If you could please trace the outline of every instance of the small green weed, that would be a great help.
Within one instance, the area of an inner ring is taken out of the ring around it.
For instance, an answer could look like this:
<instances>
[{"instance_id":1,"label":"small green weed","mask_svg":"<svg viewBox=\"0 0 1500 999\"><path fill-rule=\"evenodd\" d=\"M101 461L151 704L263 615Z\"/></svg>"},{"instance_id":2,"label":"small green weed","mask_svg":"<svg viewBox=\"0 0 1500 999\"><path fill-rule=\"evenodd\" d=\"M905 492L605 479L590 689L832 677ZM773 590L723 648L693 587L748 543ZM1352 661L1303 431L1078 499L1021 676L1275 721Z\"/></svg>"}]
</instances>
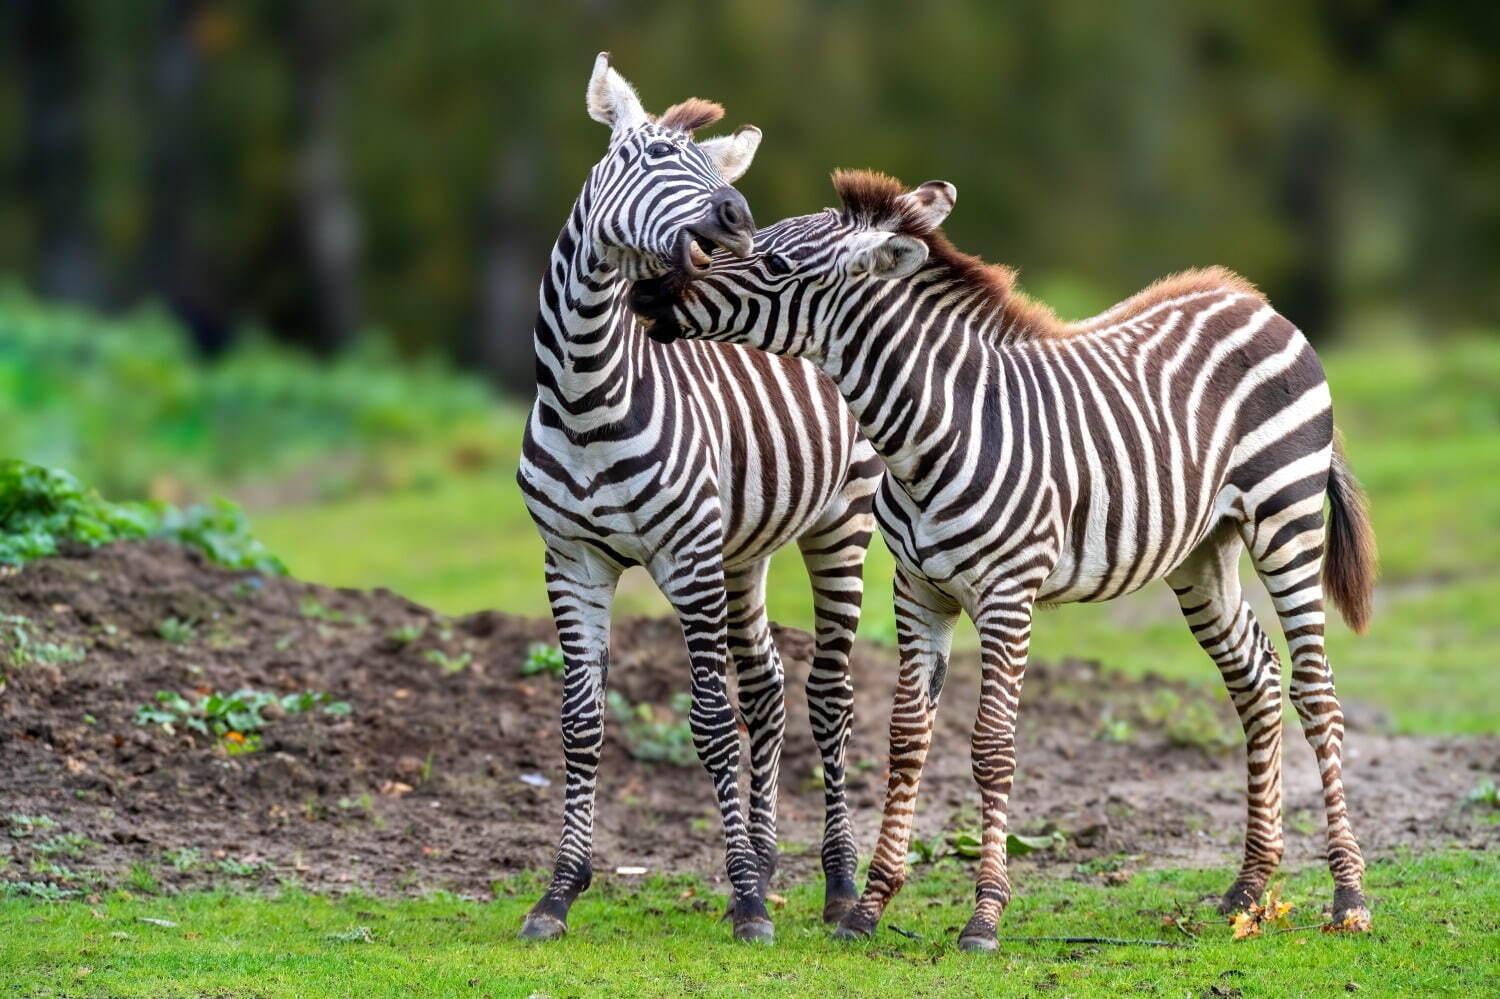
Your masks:
<instances>
[{"instance_id":1,"label":"small green weed","mask_svg":"<svg viewBox=\"0 0 1500 999\"><path fill-rule=\"evenodd\" d=\"M193 641L197 636L197 622L191 619L181 619L174 616L168 616L157 625L156 632L157 636L165 641L176 644L183 644Z\"/></svg>"},{"instance_id":2,"label":"small green weed","mask_svg":"<svg viewBox=\"0 0 1500 999\"><path fill-rule=\"evenodd\" d=\"M161 888L159 880L149 867L142 863L136 863L131 866L124 882L132 889L145 894L157 894Z\"/></svg>"},{"instance_id":3,"label":"small green weed","mask_svg":"<svg viewBox=\"0 0 1500 999\"><path fill-rule=\"evenodd\" d=\"M1500 791L1493 778L1485 777L1466 795L1465 802L1472 807L1493 810L1500 810Z\"/></svg>"},{"instance_id":4,"label":"small green weed","mask_svg":"<svg viewBox=\"0 0 1500 999\"><path fill-rule=\"evenodd\" d=\"M303 617L335 624L344 622L345 616L342 612L328 607L318 599L309 596L302 599L298 610Z\"/></svg>"},{"instance_id":5,"label":"small green weed","mask_svg":"<svg viewBox=\"0 0 1500 999\"><path fill-rule=\"evenodd\" d=\"M82 649L69 643L57 643L39 640L36 636L34 623L27 617L20 615L0 615L0 666L9 665L17 668L34 664L79 662L86 656Z\"/></svg>"},{"instance_id":6,"label":"small green weed","mask_svg":"<svg viewBox=\"0 0 1500 999\"><path fill-rule=\"evenodd\" d=\"M80 890L62 887L45 881L28 881L10 882L0 882L0 897L11 898L30 898L47 902L59 902L80 894Z\"/></svg>"},{"instance_id":7,"label":"small green weed","mask_svg":"<svg viewBox=\"0 0 1500 999\"><path fill-rule=\"evenodd\" d=\"M170 849L164 855L165 862L178 872L185 872L193 870L200 866L201 860L201 850L196 847L183 846Z\"/></svg>"},{"instance_id":8,"label":"small green weed","mask_svg":"<svg viewBox=\"0 0 1500 999\"><path fill-rule=\"evenodd\" d=\"M521 675L528 676L545 673L561 679L565 671L565 660L561 649L546 643L533 643L529 648L520 668Z\"/></svg>"},{"instance_id":9,"label":"small green weed","mask_svg":"<svg viewBox=\"0 0 1500 999\"><path fill-rule=\"evenodd\" d=\"M267 863L254 859L239 859L227 857L216 862L214 867L220 873L235 877L250 877L269 867Z\"/></svg>"},{"instance_id":10,"label":"small green weed","mask_svg":"<svg viewBox=\"0 0 1500 999\"><path fill-rule=\"evenodd\" d=\"M36 843L31 848L38 854L44 856L65 856L73 858L82 857L88 849L98 845L80 833L62 833Z\"/></svg>"},{"instance_id":11,"label":"small green weed","mask_svg":"<svg viewBox=\"0 0 1500 999\"><path fill-rule=\"evenodd\" d=\"M9 833L12 838L26 838L32 836L37 830L51 829L57 826L56 821L45 815L38 815L34 816L13 812L6 815L11 827Z\"/></svg>"},{"instance_id":12,"label":"small green weed","mask_svg":"<svg viewBox=\"0 0 1500 999\"><path fill-rule=\"evenodd\" d=\"M195 704L175 691L158 691L155 705L140 705L135 712L136 724L156 724L172 735L178 727L219 739L226 752L231 754L251 752L259 748L261 732L268 722L262 713L273 704L287 714L299 713L319 708L327 715L342 716L351 713L351 704L321 692L302 692L279 696L269 692L242 689L230 694L217 693L201 696Z\"/></svg>"},{"instance_id":13,"label":"small green weed","mask_svg":"<svg viewBox=\"0 0 1500 999\"><path fill-rule=\"evenodd\" d=\"M670 706L671 717L658 717L658 710L646 703L632 705L619 691L610 691L607 696L608 707L624 729L624 738L630 754L637 759L670 763L679 766L691 766L697 761L688 715L691 704L690 695L680 692L673 695Z\"/></svg>"},{"instance_id":14,"label":"small green weed","mask_svg":"<svg viewBox=\"0 0 1500 999\"><path fill-rule=\"evenodd\" d=\"M472 652L465 651L455 655L451 655L439 648L426 649L422 654L423 659L441 668L444 672L455 673L463 670L472 662L473 656Z\"/></svg>"},{"instance_id":15,"label":"small green weed","mask_svg":"<svg viewBox=\"0 0 1500 999\"><path fill-rule=\"evenodd\" d=\"M1117 718L1107 711L1101 718L1099 727L1095 737L1103 741L1121 744L1129 743L1134 738L1134 728L1127 719Z\"/></svg>"},{"instance_id":16,"label":"small green weed","mask_svg":"<svg viewBox=\"0 0 1500 999\"><path fill-rule=\"evenodd\" d=\"M1224 729L1210 704L1203 700L1195 699L1184 701L1175 691L1163 690L1158 692L1153 700L1142 706L1141 714L1147 722L1161 729L1169 743L1176 746L1197 748L1213 754L1231 750L1238 741Z\"/></svg>"},{"instance_id":17,"label":"small green weed","mask_svg":"<svg viewBox=\"0 0 1500 999\"><path fill-rule=\"evenodd\" d=\"M427 626L426 622L418 622L404 625L393 630L388 636L389 641L399 647L409 646L419 640L425 633Z\"/></svg>"}]
</instances>

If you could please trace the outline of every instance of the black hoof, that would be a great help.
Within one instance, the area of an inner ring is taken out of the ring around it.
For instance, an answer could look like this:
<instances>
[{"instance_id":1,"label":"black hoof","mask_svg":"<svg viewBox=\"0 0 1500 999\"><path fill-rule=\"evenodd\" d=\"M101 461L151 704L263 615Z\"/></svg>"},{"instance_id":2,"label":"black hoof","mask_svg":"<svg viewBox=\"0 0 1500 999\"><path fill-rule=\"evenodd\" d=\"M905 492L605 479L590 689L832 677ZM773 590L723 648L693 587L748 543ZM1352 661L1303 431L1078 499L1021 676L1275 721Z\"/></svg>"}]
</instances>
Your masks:
<instances>
[{"instance_id":1,"label":"black hoof","mask_svg":"<svg viewBox=\"0 0 1500 999\"><path fill-rule=\"evenodd\" d=\"M835 939L846 940L856 940L868 938L874 934L876 923L856 906L849 909L841 918L832 934Z\"/></svg>"},{"instance_id":2,"label":"black hoof","mask_svg":"<svg viewBox=\"0 0 1500 999\"><path fill-rule=\"evenodd\" d=\"M1368 932L1371 928L1371 917L1367 902L1358 888L1336 888L1330 929L1345 932Z\"/></svg>"},{"instance_id":3,"label":"black hoof","mask_svg":"<svg viewBox=\"0 0 1500 999\"><path fill-rule=\"evenodd\" d=\"M1237 882L1223 896L1218 907L1218 912L1222 915L1231 915L1247 910L1253 905L1258 903L1260 892L1255 890L1251 887Z\"/></svg>"},{"instance_id":4,"label":"black hoof","mask_svg":"<svg viewBox=\"0 0 1500 999\"><path fill-rule=\"evenodd\" d=\"M734 936L737 941L748 942L770 943L774 941L774 925L767 919L750 919L735 925Z\"/></svg>"},{"instance_id":5,"label":"black hoof","mask_svg":"<svg viewBox=\"0 0 1500 999\"><path fill-rule=\"evenodd\" d=\"M974 934L967 934L959 936L958 945L960 950L972 953L990 953L998 950L998 941L993 934L982 935Z\"/></svg>"},{"instance_id":6,"label":"black hoof","mask_svg":"<svg viewBox=\"0 0 1500 999\"><path fill-rule=\"evenodd\" d=\"M543 941L561 938L567 933L567 926L563 921L553 916L543 913L530 913L526 918L518 935L521 940Z\"/></svg>"},{"instance_id":7,"label":"black hoof","mask_svg":"<svg viewBox=\"0 0 1500 999\"><path fill-rule=\"evenodd\" d=\"M857 896L840 896L826 899L822 917L825 924L835 924L841 921L854 907L857 901Z\"/></svg>"}]
</instances>

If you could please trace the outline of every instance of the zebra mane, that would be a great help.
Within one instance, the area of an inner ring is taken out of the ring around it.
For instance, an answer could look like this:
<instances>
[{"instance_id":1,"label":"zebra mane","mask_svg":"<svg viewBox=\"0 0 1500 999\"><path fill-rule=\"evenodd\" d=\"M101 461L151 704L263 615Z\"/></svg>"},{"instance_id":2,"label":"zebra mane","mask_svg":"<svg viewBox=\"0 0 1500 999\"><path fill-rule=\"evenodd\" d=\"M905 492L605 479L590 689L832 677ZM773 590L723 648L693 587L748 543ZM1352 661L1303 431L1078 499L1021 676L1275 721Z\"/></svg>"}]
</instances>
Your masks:
<instances>
[{"instance_id":1,"label":"zebra mane","mask_svg":"<svg viewBox=\"0 0 1500 999\"><path fill-rule=\"evenodd\" d=\"M694 97L669 107L656 122L661 126L691 134L694 130L714 124L724 116L724 108L720 104Z\"/></svg>"},{"instance_id":2,"label":"zebra mane","mask_svg":"<svg viewBox=\"0 0 1500 999\"><path fill-rule=\"evenodd\" d=\"M919 238L927 245L930 259L947 269L957 281L975 291L998 310L997 321L991 328L995 337L1003 342L1064 337L1073 332L1046 305L1033 301L1015 288L1016 270L1003 265L992 264L957 249L907 195L907 188L900 180L874 171L839 171L833 173L833 183L844 205L843 214L848 223Z\"/></svg>"}]
</instances>

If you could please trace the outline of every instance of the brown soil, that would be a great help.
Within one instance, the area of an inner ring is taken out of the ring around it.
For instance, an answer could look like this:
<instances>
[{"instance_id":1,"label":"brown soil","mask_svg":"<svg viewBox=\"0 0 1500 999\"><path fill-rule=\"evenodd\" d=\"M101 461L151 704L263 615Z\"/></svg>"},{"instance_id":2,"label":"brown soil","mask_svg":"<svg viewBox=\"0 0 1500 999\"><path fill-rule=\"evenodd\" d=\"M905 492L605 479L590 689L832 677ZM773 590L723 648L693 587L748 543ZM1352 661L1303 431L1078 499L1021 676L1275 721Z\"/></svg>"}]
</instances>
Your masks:
<instances>
[{"instance_id":1,"label":"brown soil","mask_svg":"<svg viewBox=\"0 0 1500 999\"><path fill-rule=\"evenodd\" d=\"M183 548L157 543L118 546L39 561L0 580L0 613L32 621L35 640L83 649L82 662L5 663L6 639L0 641L0 823L0 878L75 886L123 884L131 865L143 864L172 888L239 879L226 864L259 864L253 880L388 891L451 890L482 894L496 877L548 865L561 818L563 776L557 713L561 684L547 675L521 677L518 668L530 642L554 640L550 623L485 613L449 620L386 591L342 590L219 570ZM1241 753L1172 745L1142 709L1164 695L1209 703L1225 732L1236 731L1226 699L1212 688L1120 679L1084 662L1034 666L1028 673L1013 815L1021 830L1051 823L1068 833L1068 846L1023 860L1056 866L1124 852L1132 866L1233 864L1243 820ZM1348 736L1346 776L1355 826L1370 855L1408 846L1500 845L1500 826L1465 812L1461 800L1481 772L1500 769L1500 739L1398 737L1356 728ZM722 879L721 839L708 779L697 767L635 761L612 722L601 774L596 870L632 865ZM328 691L352 704L348 717L298 713L269 723L259 752L229 756L207 738L134 723L135 710L161 690L241 689ZM777 636L789 671L789 716L781 801L782 877L815 872L823 806L802 692L811 645L807 634L782 629ZM966 755L978 676L973 656L958 656L952 667L923 792L920 833L974 827L978 813ZM864 645L856 655L857 714L850 782L858 844L867 854L876 833L883 780L883 737L894 678L894 652ZM671 621L628 620L616 626L611 681L630 701L666 705L688 676L680 634ZM1293 726L1287 740L1288 863L1315 861L1321 850L1321 805L1311 753ZM65 831L93 840L78 857L37 850ZM1134 725L1126 744L1097 738L1106 711ZM195 636L174 644L157 634L164 618L196 621ZM58 825L27 834L11 815L47 816ZM392 633L413 624L426 630L405 644ZM48 862L67 866L73 875L37 868Z\"/></svg>"}]
</instances>

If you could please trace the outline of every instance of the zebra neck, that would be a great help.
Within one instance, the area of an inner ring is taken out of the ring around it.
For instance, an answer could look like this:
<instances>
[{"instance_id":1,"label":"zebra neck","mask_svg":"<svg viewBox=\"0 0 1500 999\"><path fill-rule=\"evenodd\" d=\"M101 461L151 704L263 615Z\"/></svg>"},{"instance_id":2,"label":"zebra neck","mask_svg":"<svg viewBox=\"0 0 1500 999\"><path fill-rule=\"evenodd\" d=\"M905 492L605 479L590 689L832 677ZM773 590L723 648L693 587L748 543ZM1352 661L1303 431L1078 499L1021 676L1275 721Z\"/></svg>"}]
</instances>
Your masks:
<instances>
[{"instance_id":1,"label":"zebra neck","mask_svg":"<svg viewBox=\"0 0 1500 999\"><path fill-rule=\"evenodd\" d=\"M1007 314L991 300L969 293L947 281L909 284L904 303L895 301L887 294L873 295L861 308L863 327L852 338L855 352L824 360L824 371L834 380L864 434L883 459L892 478L916 501L941 486L953 459L954 428L969 424L980 414L983 424L991 424L1008 405L1007 364L1002 340ZM989 427L978 427L981 438Z\"/></svg>"},{"instance_id":2,"label":"zebra neck","mask_svg":"<svg viewBox=\"0 0 1500 999\"><path fill-rule=\"evenodd\" d=\"M635 356L643 340L625 303L626 282L589 235L582 197L553 248L540 293L540 308L534 332L538 393L541 400L551 402L563 419L584 429L619 419L630 407Z\"/></svg>"}]
</instances>

